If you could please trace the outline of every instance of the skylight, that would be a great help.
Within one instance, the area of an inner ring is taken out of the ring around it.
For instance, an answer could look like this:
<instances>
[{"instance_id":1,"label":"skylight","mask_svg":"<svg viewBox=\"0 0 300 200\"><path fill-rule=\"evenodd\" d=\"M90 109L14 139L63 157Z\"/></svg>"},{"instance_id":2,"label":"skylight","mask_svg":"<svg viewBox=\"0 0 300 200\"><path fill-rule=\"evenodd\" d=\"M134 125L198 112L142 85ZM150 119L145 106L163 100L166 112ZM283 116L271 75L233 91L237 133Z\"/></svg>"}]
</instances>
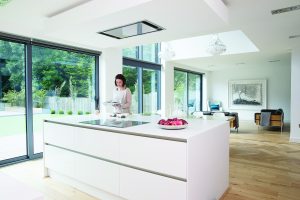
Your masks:
<instances>
[{"instance_id":1,"label":"skylight","mask_svg":"<svg viewBox=\"0 0 300 200\"><path fill-rule=\"evenodd\" d=\"M115 28L100 32L97 33L104 35L118 39L122 39L135 36L141 35L145 34L159 31L164 30L163 28L151 22L145 20L143 21L138 22L131 24L130 24Z\"/></svg>"}]
</instances>

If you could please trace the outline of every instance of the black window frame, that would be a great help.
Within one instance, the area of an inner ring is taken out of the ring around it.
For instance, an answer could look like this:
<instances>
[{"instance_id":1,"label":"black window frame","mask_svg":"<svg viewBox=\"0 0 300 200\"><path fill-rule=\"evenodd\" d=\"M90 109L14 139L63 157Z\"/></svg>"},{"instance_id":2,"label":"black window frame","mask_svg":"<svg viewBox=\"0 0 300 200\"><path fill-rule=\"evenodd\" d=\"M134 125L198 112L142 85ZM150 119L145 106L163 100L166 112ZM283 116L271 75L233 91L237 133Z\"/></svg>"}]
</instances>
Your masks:
<instances>
[{"instance_id":1,"label":"black window frame","mask_svg":"<svg viewBox=\"0 0 300 200\"><path fill-rule=\"evenodd\" d=\"M142 80L143 74L143 69L149 69L158 71L157 84L158 85L157 92L157 110L160 110L161 108L161 64L154 63L146 61L136 59L125 57L123 57L123 66L129 66L136 67L138 71L137 84L138 82L138 113L143 113L143 84Z\"/></svg>"},{"instance_id":2,"label":"black window frame","mask_svg":"<svg viewBox=\"0 0 300 200\"><path fill-rule=\"evenodd\" d=\"M36 46L54 49L83 54L93 56L95 56L95 109L99 109L100 96L99 95L100 91L99 80L99 67L100 69L99 59L101 52L62 44L40 40L33 38L26 37L9 34L0 32L0 40L22 44L24 45L25 73L25 106L26 114L25 112L26 126L26 141L27 155L19 156L3 160L0 160L0 167L9 165L30 160L42 158L43 156L43 152L34 154L33 131L33 116L32 93L32 47Z\"/></svg>"},{"instance_id":3,"label":"black window frame","mask_svg":"<svg viewBox=\"0 0 300 200\"><path fill-rule=\"evenodd\" d=\"M189 74L198 75L200 76L200 107L200 111L203 111L203 77L204 73L197 72L190 70L174 67L174 72L177 71L178 71L182 72L187 73L187 78L186 82L187 88L187 99L186 103L187 102L186 106L187 110L187 115L189 115L188 110L188 105L189 101L188 103L189 97Z\"/></svg>"}]
</instances>

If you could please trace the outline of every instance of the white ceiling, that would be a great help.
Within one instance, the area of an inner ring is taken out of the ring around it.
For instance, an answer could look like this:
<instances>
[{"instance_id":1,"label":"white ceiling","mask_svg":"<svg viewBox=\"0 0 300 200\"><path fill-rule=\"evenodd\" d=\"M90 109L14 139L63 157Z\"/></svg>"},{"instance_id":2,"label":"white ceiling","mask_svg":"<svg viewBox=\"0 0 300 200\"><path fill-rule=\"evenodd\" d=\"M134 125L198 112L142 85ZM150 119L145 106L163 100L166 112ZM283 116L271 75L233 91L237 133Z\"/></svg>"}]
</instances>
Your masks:
<instances>
[{"instance_id":1,"label":"white ceiling","mask_svg":"<svg viewBox=\"0 0 300 200\"><path fill-rule=\"evenodd\" d=\"M288 57L290 49L300 45L300 38L289 39L289 35L300 35L300 10L271 16L271 10L300 4L300 0L224 0L228 13L228 23L223 18L226 12L222 13L212 7L211 2L215 3L221 0L112 0L106 1L100 0L13 0L8 4L0 9L0 31L8 33L86 48L100 50L111 47L124 47L156 42L167 41L204 35L213 33L240 30L253 42L260 52L256 53L248 53L244 55L225 55L218 58L214 57L204 58L194 58L175 61L196 67L208 65L222 66L230 65L241 62L260 60L266 61L275 57ZM166 30L141 36L118 40L97 34L97 32L139 21L146 19L165 28Z\"/></svg>"}]
</instances>

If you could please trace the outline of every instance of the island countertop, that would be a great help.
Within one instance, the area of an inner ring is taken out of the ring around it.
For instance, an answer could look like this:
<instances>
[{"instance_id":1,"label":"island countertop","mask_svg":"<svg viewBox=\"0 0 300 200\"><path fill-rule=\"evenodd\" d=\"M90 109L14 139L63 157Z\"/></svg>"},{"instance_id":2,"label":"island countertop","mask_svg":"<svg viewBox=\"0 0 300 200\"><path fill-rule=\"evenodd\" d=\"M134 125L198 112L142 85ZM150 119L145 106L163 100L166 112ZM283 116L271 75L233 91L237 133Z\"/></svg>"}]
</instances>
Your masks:
<instances>
[{"instance_id":1,"label":"island countertop","mask_svg":"<svg viewBox=\"0 0 300 200\"><path fill-rule=\"evenodd\" d=\"M157 123L161 117L157 116L149 116L133 115L128 117L124 119L99 116L95 115L91 115L87 116L71 116L59 118L50 119L46 119L43 121L54 123L67 125L86 128L101 130L109 131L124 134L137 135L141 136L158 138L175 140L180 141L186 141L190 138L200 134L204 133L213 128L224 125L229 122L221 120L215 120L193 119L188 119L188 124L187 128L178 130L168 130L160 128ZM99 119L112 119L128 121L137 121L150 122L145 124L129 127L124 128L112 127L96 125L85 124L80 122L92 120L96 120Z\"/></svg>"}]
</instances>

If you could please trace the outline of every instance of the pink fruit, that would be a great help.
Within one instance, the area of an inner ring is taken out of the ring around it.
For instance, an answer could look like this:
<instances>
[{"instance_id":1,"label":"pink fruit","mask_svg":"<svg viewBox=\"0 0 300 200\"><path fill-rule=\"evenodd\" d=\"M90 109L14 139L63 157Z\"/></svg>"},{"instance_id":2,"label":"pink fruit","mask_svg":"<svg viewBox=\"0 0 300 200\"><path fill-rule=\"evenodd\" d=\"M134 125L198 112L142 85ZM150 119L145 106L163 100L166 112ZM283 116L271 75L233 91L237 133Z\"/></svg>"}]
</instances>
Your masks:
<instances>
[{"instance_id":1,"label":"pink fruit","mask_svg":"<svg viewBox=\"0 0 300 200\"><path fill-rule=\"evenodd\" d=\"M188 122L186 120L177 118L170 118L166 120L164 119L159 120L158 124L162 125L175 126L179 126L188 124Z\"/></svg>"}]
</instances>

